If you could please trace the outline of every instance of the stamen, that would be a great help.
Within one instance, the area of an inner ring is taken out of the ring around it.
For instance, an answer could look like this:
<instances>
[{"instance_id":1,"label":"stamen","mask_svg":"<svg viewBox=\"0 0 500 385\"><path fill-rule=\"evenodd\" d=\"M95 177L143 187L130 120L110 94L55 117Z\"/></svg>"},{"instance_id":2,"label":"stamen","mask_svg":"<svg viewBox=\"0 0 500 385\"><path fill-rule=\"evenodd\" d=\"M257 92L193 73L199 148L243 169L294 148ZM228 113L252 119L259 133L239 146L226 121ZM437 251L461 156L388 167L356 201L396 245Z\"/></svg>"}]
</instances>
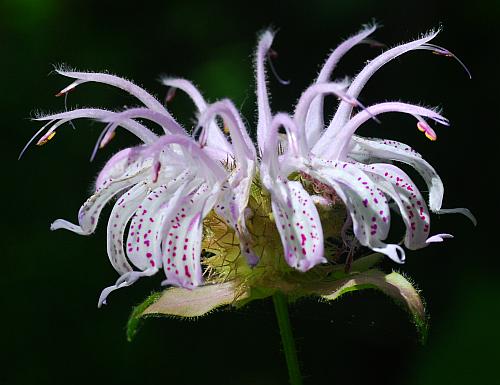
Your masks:
<instances>
[{"instance_id":1,"label":"stamen","mask_svg":"<svg viewBox=\"0 0 500 385\"><path fill-rule=\"evenodd\" d=\"M278 57L278 53L274 50L273 49L269 49L267 53L267 54L269 65L273 74L280 84L284 85L288 85L292 82L290 80L286 80L280 77L277 72L275 67L274 66L272 59L276 59Z\"/></svg>"},{"instance_id":2,"label":"stamen","mask_svg":"<svg viewBox=\"0 0 500 385\"><path fill-rule=\"evenodd\" d=\"M45 144L55 136L56 132L57 131L53 131L47 136L45 136L40 139L36 144L37 146L41 146Z\"/></svg>"},{"instance_id":3,"label":"stamen","mask_svg":"<svg viewBox=\"0 0 500 385\"><path fill-rule=\"evenodd\" d=\"M432 141L436 141L437 140L437 136L434 130L429 126L425 120L421 119L417 122L417 127L419 131L423 132L428 139Z\"/></svg>"},{"instance_id":4,"label":"stamen","mask_svg":"<svg viewBox=\"0 0 500 385\"><path fill-rule=\"evenodd\" d=\"M68 94L67 92L64 96L64 106L65 112L68 112L67 104L67 100ZM72 126L74 130L76 130L76 126L74 124L72 120L69 120L70 125Z\"/></svg>"},{"instance_id":5,"label":"stamen","mask_svg":"<svg viewBox=\"0 0 500 385\"><path fill-rule=\"evenodd\" d=\"M64 95L73 90L80 84L84 83L86 81L80 80L76 80L68 86L63 89L54 95L57 97Z\"/></svg>"},{"instance_id":6,"label":"stamen","mask_svg":"<svg viewBox=\"0 0 500 385\"><path fill-rule=\"evenodd\" d=\"M109 123L103 130L100 134L95 144L89 161L92 162L95 158L96 154L98 150L99 149L104 147L103 143L104 139L103 138L107 135L108 131L112 128L113 124L114 123ZM113 126L113 130L114 132L114 128Z\"/></svg>"},{"instance_id":7,"label":"stamen","mask_svg":"<svg viewBox=\"0 0 500 385\"><path fill-rule=\"evenodd\" d=\"M171 102L174 98L176 94L177 88L175 87L170 87L167 92L165 99L165 103L167 104Z\"/></svg>"},{"instance_id":8,"label":"stamen","mask_svg":"<svg viewBox=\"0 0 500 385\"><path fill-rule=\"evenodd\" d=\"M112 128L114 129L109 129L106 133L99 146L100 149L104 148L115 136L116 135L116 131L114 127Z\"/></svg>"},{"instance_id":9,"label":"stamen","mask_svg":"<svg viewBox=\"0 0 500 385\"><path fill-rule=\"evenodd\" d=\"M228 135L230 134L230 130L228 126L224 120L223 122L223 130L224 134Z\"/></svg>"},{"instance_id":10,"label":"stamen","mask_svg":"<svg viewBox=\"0 0 500 385\"><path fill-rule=\"evenodd\" d=\"M18 157L18 160L20 160L23 155L26 151L27 149L30 145L36 138L40 133L44 131L46 127L52 124L55 120L51 120L37 131L31 138L23 148L20 153Z\"/></svg>"},{"instance_id":11,"label":"stamen","mask_svg":"<svg viewBox=\"0 0 500 385\"><path fill-rule=\"evenodd\" d=\"M385 44L374 39L368 38L364 38L360 43L368 44L370 47L371 48L381 48L385 49L389 47Z\"/></svg>"},{"instance_id":12,"label":"stamen","mask_svg":"<svg viewBox=\"0 0 500 385\"><path fill-rule=\"evenodd\" d=\"M353 99L352 102L350 102L353 106L358 107L367 112L371 118L372 119L379 124L381 124L381 121L374 115L369 111L368 107L365 106L360 102L356 99Z\"/></svg>"},{"instance_id":13,"label":"stamen","mask_svg":"<svg viewBox=\"0 0 500 385\"><path fill-rule=\"evenodd\" d=\"M472 78L471 73L465 64L454 54L450 51L443 47L433 44L428 43L421 46L423 47L421 48L431 50L432 53L441 56L450 57L456 60L462 67L466 72L470 79Z\"/></svg>"},{"instance_id":14,"label":"stamen","mask_svg":"<svg viewBox=\"0 0 500 385\"><path fill-rule=\"evenodd\" d=\"M157 160L154 164L153 169L153 183L156 183L158 179L160 170L161 168L161 163L158 161Z\"/></svg>"}]
</instances>

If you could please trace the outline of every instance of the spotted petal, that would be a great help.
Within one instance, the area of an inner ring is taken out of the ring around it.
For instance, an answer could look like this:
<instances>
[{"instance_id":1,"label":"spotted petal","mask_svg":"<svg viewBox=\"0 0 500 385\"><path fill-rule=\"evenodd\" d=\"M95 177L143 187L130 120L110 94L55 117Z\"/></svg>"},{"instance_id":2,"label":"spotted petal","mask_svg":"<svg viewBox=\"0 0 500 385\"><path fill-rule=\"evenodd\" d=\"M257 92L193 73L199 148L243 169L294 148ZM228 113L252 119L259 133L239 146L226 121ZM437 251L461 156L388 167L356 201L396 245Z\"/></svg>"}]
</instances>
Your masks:
<instances>
[{"instance_id":1,"label":"spotted petal","mask_svg":"<svg viewBox=\"0 0 500 385\"><path fill-rule=\"evenodd\" d=\"M202 283L202 275L200 259L201 250L202 224L205 216L212 208L215 202L214 193L206 184L201 184L197 191L187 196L179 194L172 201L170 210L164 217L161 229L163 265L167 279L162 283L187 288L194 288Z\"/></svg>"},{"instance_id":2,"label":"spotted petal","mask_svg":"<svg viewBox=\"0 0 500 385\"><path fill-rule=\"evenodd\" d=\"M399 208L399 211L407 228L404 242L407 248L413 250L427 246L427 238L429 237L430 225L430 216L424 200L420 192L409 176L400 169L395 166L388 164L372 164L368 165L357 165L364 169L376 181L384 180L388 182L392 185L393 189L384 189L384 192L392 198Z\"/></svg>"},{"instance_id":3,"label":"spotted petal","mask_svg":"<svg viewBox=\"0 0 500 385\"><path fill-rule=\"evenodd\" d=\"M299 182L292 181L284 182L277 181L272 191L272 208L277 228L279 232L283 246L285 259L289 265L300 271L305 272L318 264L327 262L323 255L323 233L320 219L316 208L312 199Z\"/></svg>"},{"instance_id":4,"label":"spotted petal","mask_svg":"<svg viewBox=\"0 0 500 385\"><path fill-rule=\"evenodd\" d=\"M157 242L161 241L159 231L164 213L168 209L171 204L170 200L174 197L177 190L194 178L189 172L184 172L160 186L151 191L143 201L135 207L135 213L130 224L127 240L127 255L131 262L140 270L144 270L150 267L161 266L162 262L162 258L160 250Z\"/></svg>"},{"instance_id":5,"label":"spotted petal","mask_svg":"<svg viewBox=\"0 0 500 385\"><path fill-rule=\"evenodd\" d=\"M347 207L353 222L353 229L356 237L362 245L370 247L374 251L382 253L399 263L404 262L405 256L403 249L399 246L382 242L388 235L390 220L390 213L388 204L385 194L369 176L351 163L327 161L315 159L313 166L306 170L310 175L334 189Z\"/></svg>"},{"instance_id":6,"label":"spotted petal","mask_svg":"<svg viewBox=\"0 0 500 385\"><path fill-rule=\"evenodd\" d=\"M147 184L140 182L125 193L117 200L109 218L107 232L107 248L108 256L112 265L118 273L123 274L133 270L132 269L126 258L123 245L123 239L126 226L135 211L146 195L147 191Z\"/></svg>"},{"instance_id":7,"label":"spotted petal","mask_svg":"<svg viewBox=\"0 0 500 385\"><path fill-rule=\"evenodd\" d=\"M84 203L79 212L78 217L79 226L65 220L59 219L52 223L51 230L56 230L62 228L69 230L82 235L89 235L95 230L101 211L108 201L119 192L132 186L141 180L147 180L146 167L138 168L133 167L133 170L128 169L118 178L107 179L103 181L94 194Z\"/></svg>"},{"instance_id":8,"label":"spotted petal","mask_svg":"<svg viewBox=\"0 0 500 385\"><path fill-rule=\"evenodd\" d=\"M429 192L429 207L432 212L439 213L461 213L471 220L473 224L477 223L475 218L471 212L465 208L441 209L444 192L444 187L441 179L433 167L417 152L407 145L403 143L391 140L381 139L369 139L353 136L353 141L355 145L350 152L349 156L355 159L373 157L384 160L390 160L399 161L413 167L422 177L427 185Z\"/></svg>"}]
</instances>

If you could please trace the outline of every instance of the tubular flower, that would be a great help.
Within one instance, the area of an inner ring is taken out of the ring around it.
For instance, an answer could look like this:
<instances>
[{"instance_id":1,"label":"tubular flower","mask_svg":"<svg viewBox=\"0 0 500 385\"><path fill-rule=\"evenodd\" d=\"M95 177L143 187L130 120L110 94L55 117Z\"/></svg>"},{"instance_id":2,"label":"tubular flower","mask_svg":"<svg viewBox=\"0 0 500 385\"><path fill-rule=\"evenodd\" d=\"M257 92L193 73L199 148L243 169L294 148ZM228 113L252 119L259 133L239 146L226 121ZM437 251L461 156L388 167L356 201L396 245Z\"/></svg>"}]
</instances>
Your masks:
<instances>
[{"instance_id":1,"label":"tubular flower","mask_svg":"<svg viewBox=\"0 0 500 385\"><path fill-rule=\"evenodd\" d=\"M267 30L260 37L255 56L255 68L258 120L254 145L236 107L227 99L208 104L193 84L183 79L164 79L163 83L170 87L168 100L176 88L184 91L193 100L198 113L196 126L190 133L181 127L162 104L144 90L129 81L107 74L57 71L76 80L58 94L64 94L85 82L98 82L114 86L133 94L144 106L116 112L99 109L79 109L38 118L48 122L37 134L46 131L37 142L42 145L53 137L58 127L74 119L91 118L107 123L93 153L111 140L117 128L121 127L136 135L144 144L120 151L109 160L98 176L94 193L80 209L77 225L59 219L52 224L52 230L61 228L87 235L94 231L103 206L117 195L107 226L107 250L110 261L120 276L114 285L104 289L99 299L100 306L112 291L131 284L141 277L150 276L163 269L166 276L164 284L180 287L166 290L162 298L147 301L148 308L141 308L140 314L163 313L191 316L203 314L218 305L246 301L280 290L301 295L315 293L331 300L354 287L374 286L403 301L412 312L423 313L423 305L409 282L395 272L385 277L380 271L371 269L378 257L373 255L352 262L357 243L400 263L406 259L402 245L386 243L391 221L391 207L407 226L402 244L409 249L418 249L452 236L448 234L430 235L430 213L460 212L475 220L467 209L442 209L443 184L433 167L408 145L387 139L361 138L355 131L367 121L389 111L408 114L417 120L417 128L433 141L437 137L427 120L448 126L448 121L437 110L401 102L386 102L365 107L357 99L365 84L376 71L394 58L414 50L429 50L440 55L456 57L450 52L429 42L438 34L434 31L419 39L387 50L374 59L351 81L330 81L331 75L338 61L355 45L365 42L377 27L367 26L338 46L329 56L315 81L302 93L292 113L271 113L266 81L266 63L270 58L273 33ZM405 163L415 168L427 185L430 197L423 197L416 185L393 161ZM329 124L323 122L323 103L326 94L334 94L341 101ZM165 131L159 137L137 119L153 121ZM346 250L350 259L342 266L337 259Z\"/></svg>"}]
</instances>

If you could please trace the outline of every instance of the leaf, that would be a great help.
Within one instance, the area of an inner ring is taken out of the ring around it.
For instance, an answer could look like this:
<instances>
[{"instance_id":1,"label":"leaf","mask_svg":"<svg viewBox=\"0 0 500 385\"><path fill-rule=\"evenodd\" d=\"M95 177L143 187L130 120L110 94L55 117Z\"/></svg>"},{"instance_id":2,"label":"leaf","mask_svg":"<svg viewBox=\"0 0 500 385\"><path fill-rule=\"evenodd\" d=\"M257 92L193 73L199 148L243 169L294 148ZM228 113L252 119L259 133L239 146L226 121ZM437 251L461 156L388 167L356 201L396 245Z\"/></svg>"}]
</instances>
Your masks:
<instances>
[{"instance_id":1,"label":"leaf","mask_svg":"<svg viewBox=\"0 0 500 385\"><path fill-rule=\"evenodd\" d=\"M155 302L161 297L161 293L157 292L152 294L148 297L140 304L135 307L134 308L128 320L126 333L127 335L127 339L130 343L135 336L140 326L142 320L141 319L143 313L145 309Z\"/></svg>"},{"instance_id":2,"label":"leaf","mask_svg":"<svg viewBox=\"0 0 500 385\"><path fill-rule=\"evenodd\" d=\"M150 296L142 303L134 308L127 325L127 338L130 342L136 334L143 318L163 316L170 316L186 318L200 317L212 311L221 306L231 304L249 297L249 291L239 285L237 281L230 281L224 283L201 286L191 290L176 287L167 289L161 293L155 293Z\"/></svg>"},{"instance_id":3,"label":"leaf","mask_svg":"<svg viewBox=\"0 0 500 385\"><path fill-rule=\"evenodd\" d=\"M413 286L411 282L402 275L394 271L390 275L376 269L372 269L365 272L354 275L348 278L332 282L319 288L317 288L316 293L321 295L324 299L331 300L337 299L346 293L364 289L376 289L383 292L404 308L411 316L419 334L422 345L427 338L428 324L428 320L423 302L418 292Z\"/></svg>"}]
</instances>

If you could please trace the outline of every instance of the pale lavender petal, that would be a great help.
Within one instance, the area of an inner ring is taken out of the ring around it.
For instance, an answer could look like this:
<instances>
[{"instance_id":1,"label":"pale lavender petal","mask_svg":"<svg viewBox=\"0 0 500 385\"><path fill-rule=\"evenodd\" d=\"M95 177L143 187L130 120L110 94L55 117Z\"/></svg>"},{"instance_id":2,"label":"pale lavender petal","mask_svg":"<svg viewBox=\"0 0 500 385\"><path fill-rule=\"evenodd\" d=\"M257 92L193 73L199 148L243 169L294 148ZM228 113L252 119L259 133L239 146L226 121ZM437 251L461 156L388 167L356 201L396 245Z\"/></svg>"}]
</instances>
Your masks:
<instances>
[{"instance_id":1,"label":"pale lavender petal","mask_svg":"<svg viewBox=\"0 0 500 385\"><path fill-rule=\"evenodd\" d=\"M309 149L314 143L307 142L306 135L309 139L309 131L314 128L310 127L305 118L311 117L311 108L313 108L311 104L314 100L318 100L318 96L322 98L325 94L333 94L342 99L347 98L345 90L347 84L343 83L322 83L318 84L315 84L307 88L302 94L295 108L294 118L301 131L302 140L308 144ZM322 110L321 112L321 121L322 119ZM349 97L349 100L353 101Z\"/></svg>"},{"instance_id":2,"label":"pale lavender petal","mask_svg":"<svg viewBox=\"0 0 500 385\"><path fill-rule=\"evenodd\" d=\"M316 83L327 82L330 80L333 71L342 57L350 50L355 46L361 43L378 28L376 24L364 26L361 31L343 41L342 43L333 50L324 64L316 80Z\"/></svg>"},{"instance_id":3,"label":"pale lavender petal","mask_svg":"<svg viewBox=\"0 0 500 385\"><path fill-rule=\"evenodd\" d=\"M231 137L235 157L238 162L244 162L249 159L254 160L256 159L255 148L246 130L242 119L233 103L230 100L227 99L211 104L201 115L199 119L199 126L208 126L214 117L218 115L222 117L228 126Z\"/></svg>"},{"instance_id":4,"label":"pale lavender petal","mask_svg":"<svg viewBox=\"0 0 500 385\"><path fill-rule=\"evenodd\" d=\"M428 34L422 38L405 44L400 45L388 50L369 62L359 74L353 80L347 92L348 95L354 98L358 97L361 91L367 82L382 66L401 55L407 52L414 50L433 39L437 35L439 31L435 31ZM348 120L353 106L343 101L340 104L334 117L330 123L325 133L327 138L330 139L335 136L338 132ZM322 137L319 141L323 141L322 147L325 144Z\"/></svg>"},{"instance_id":5,"label":"pale lavender petal","mask_svg":"<svg viewBox=\"0 0 500 385\"><path fill-rule=\"evenodd\" d=\"M155 111L162 113L166 112L166 110L160 102L156 98L140 87L130 81L114 75L103 73L83 72L55 70L60 74L67 77L73 78L78 80L68 87L74 88L77 85L86 82L94 82L106 84L122 89L138 99L147 107Z\"/></svg>"},{"instance_id":6,"label":"pale lavender petal","mask_svg":"<svg viewBox=\"0 0 500 385\"><path fill-rule=\"evenodd\" d=\"M45 116L34 119L38 121L55 120L61 120L68 121L83 118L88 118L97 120L101 120L108 117L116 115L117 113L103 109L91 108L83 108ZM121 126L135 135L145 143L150 143L154 142L157 136L147 128L141 124L131 119L123 119L120 123ZM55 130L53 128L51 132Z\"/></svg>"},{"instance_id":7,"label":"pale lavender petal","mask_svg":"<svg viewBox=\"0 0 500 385\"><path fill-rule=\"evenodd\" d=\"M197 87L195 87L193 83L188 80L180 78L162 78L161 83L166 86L182 90L184 92L191 98L199 112L201 112L207 108L207 104Z\"/></svg>"},{"instance_id":8,"label":"pale lavender petal","mask_svg":"<svg viewBox=\"0 0 500 385\"><path fill-rule=\"evenodd\" d=\"M162 83L170 87L181 89L183 91L190 97L196 106L199 113L203 113L207 109L207 104L200 92L190 81L178 78L162 78ZM228 154L232 155L233 153L232 147L214 120L212 120L208 126L207 145L221 152L218 158L223 159Z\"/></svg>"},{"instance_id":9,"label":"pale lavender petal","mask_svg":"<svg viewBox=\"0 0 500 385\"><path fill-rule=\"evenodd\" d=\"M257 139L260 150L264 147L267 136L267 131L270 126L272 118L268 94L265 68L265 64L268 52L272 44L274 37L272 31L266 31L260 36L255 57L256 77L256 84L258 116L257 131Z\"/></svg>"},{"instance_id":10,"label":"pale lavender petal","mask_svg":"<svg viewBox=\"0 0 500 385\"><path fill-rule=\"evenodd\" d=\"M322 68L315 82L316 83L321 83L328 82L330 79L333 71L342 57L351 49L356 45L361 43L365 39L374 32L377 27L376 25L369 25L364 27L361 31L342 42L329 56ZM309 146L313 146L319 138L324 128L323 114L324 98L323 94L314 98L310 105L307 115L305 126L307 127L306 131L307 139Z\"/></svg>"},{"instance_id":11,"label":"pale lavender petal","mask_svg":"<svg viewBox=\"0 0 500 385\"><path fill-rule=\"evenodd\" d=\"M184 150L184 154L187 159L189 155L192 158L196 165L195 169L198 170L211 171L204 174L208 181L215 183L220 183L226 179L226 172L218 162L211 158L201 149L199 144L191 138L185 135L167 135L159 138L154 144L143 149L143 156L146 157L148 156L155 157L155 163L159 158L160 154L170 145L175 144L180 146L180 148Z\"/></svg>"},{"instance_id":12,"label":"pale lavender petal","mask_svg":"<svg viewBox=\"0 0 500 385\"><path fill-rule=\"evenodd\" d=\"M175 134L180 135L185 134L185 131L167 111L162 113L146 108L133 108L117 113L113 113L99 119L108 123L122 124L122 121L129 119L144 118L160 125L166 134Z\"/></svg>"},{"instance_id":13,"label":"pale lavender petal","mask_svg":"<svg viewBox=\"0 0 500 385\"><path fill-rule=\"evenodd\" d=\"M410 104L398 102L386 102L370 106L365 110L359 112L346 123L339 131L335 137L330 137L327 131L312 149L313 153L325 159L345 159L352 138L357 129L368 120L374 116L384 113L393 112L397 112L409 114L413 116L417 115L427 117L440 123L447 124L447 119L432 109Z\"/></svg>"}]
</instances>

